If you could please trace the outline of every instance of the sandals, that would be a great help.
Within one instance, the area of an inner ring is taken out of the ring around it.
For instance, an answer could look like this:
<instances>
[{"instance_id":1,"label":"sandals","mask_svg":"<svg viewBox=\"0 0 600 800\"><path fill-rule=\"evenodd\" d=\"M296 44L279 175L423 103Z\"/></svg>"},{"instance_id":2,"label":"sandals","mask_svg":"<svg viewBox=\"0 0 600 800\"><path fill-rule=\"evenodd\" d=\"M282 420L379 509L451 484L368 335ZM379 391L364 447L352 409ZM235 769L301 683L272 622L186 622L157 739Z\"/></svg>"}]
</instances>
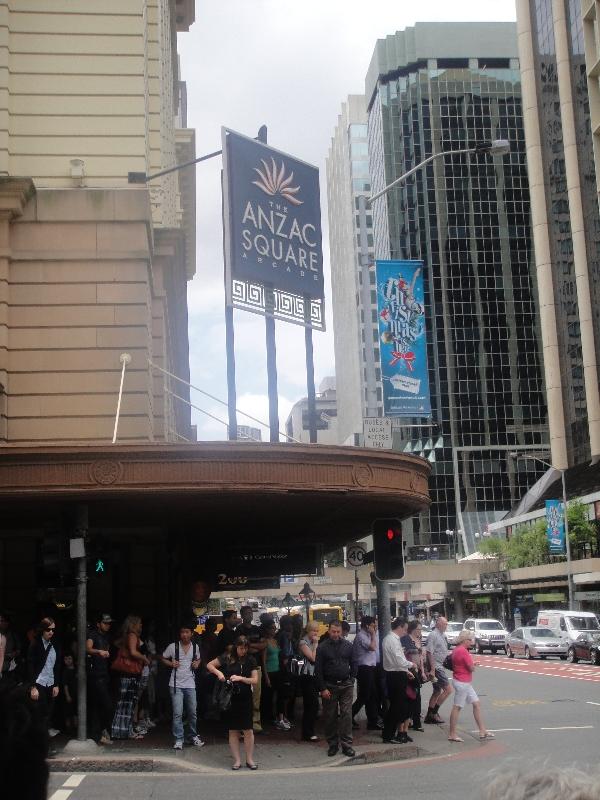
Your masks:
<instances>
[{"instance_id":1,"label":"sandals","mask_svg":"<svg viewBox=\"0 0 600 800\"><path fill-rule=\"evenodd\" d=\"M453 742L461 743L465 741L461 738L457 736L454 737L448 737L448 741Z\"/></svg>"},{"instance_id":2,"label":"sandals","mask_svg":"<svg viewBox=\"0 0 600 800\"><path fill-rule=\"evenodd\" d=\"M482 741L491 740L495 739L495 735L493 733L487 732L483 735L480 735L479 739Z\"/></svg>"},{"instance_id":3,"label":"sandals","mask_svg":"<svg viewBox=\"0 0 600 800\"><path fill-rule=\"evenodd\" d=\"M241 769L241 764L236 764L238 765L232 765L231 769L234 771L237 771Z\"/></svg>"}]
</instances>

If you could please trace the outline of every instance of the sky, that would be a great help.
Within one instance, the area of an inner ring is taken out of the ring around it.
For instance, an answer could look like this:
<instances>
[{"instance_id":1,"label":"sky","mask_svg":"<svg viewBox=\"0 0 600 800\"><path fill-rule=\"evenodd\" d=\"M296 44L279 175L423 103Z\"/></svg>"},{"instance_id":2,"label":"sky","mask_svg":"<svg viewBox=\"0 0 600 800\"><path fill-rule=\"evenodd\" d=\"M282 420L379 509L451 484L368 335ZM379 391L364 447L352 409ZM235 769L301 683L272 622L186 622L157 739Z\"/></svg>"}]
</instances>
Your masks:
<instances>
[{"instance_id":1,"label":"sky","mask_svg":"<svg viewBox=\"0 0 600 800\"><path fill-rule=\"evenodd\" d=\"M221 125L254 137L262 124L267 124L269 144L320 168L327 331L313 333L316 390L323 378L335 374L329 274L329 257L325 162L341 105L349 94L364 93L364 80L377 40L420 21L510 21L515 19L515 0L430 0L422 5L411 0L243 0L196 0L196 21L188 33L178 35L182 78L187 83L188 127L195 128L197 156L221 149ZM220 171L220 157L196 166L197 206L197 272L188 289L191 383L226 402L226 373ZM235 311L236 384L239 409L261 420L268 420L264 318L246 312ZM277 321L276 330L280 431L292 406L306 394L304 330L298 326ZM198 425L198 440L226 439L227 426L192 408L192 420ZM227 421L227 408L193 389L191 403L223 421ZM238 413L238 424L255 424ZM263 440L269 440L266 426L262 427Z\"/></svg>"}]
</instances>

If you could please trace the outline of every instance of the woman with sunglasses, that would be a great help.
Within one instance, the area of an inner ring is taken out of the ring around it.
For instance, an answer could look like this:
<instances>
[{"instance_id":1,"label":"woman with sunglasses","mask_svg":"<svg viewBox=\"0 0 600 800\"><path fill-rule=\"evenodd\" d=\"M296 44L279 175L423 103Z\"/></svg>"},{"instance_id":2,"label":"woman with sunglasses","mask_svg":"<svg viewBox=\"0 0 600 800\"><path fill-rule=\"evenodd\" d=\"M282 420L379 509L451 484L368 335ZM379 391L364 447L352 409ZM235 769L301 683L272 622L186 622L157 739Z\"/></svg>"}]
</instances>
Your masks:
<instances>
[{"instance_id":1,"label":"woman with sunglasses","mask_svg":"<svg viewBox=\"0 0 600 800\"><path fill-rule=\"evenodd\" d=\"M256 659L248 653L249 641L245 636L239 636L224 654L208 663L207 669L221 681L229 680L233 685L232 701L230 708L223 717L229 731L229 744L233 759L232 770L239 770L241 766L239 731L243 732L247 769L256 770L257 766L253 759L254 747L252 687L258 684L258 673Z\"/></svg>"},{"instance_id":2,"label":"woman with sunglasses","mask_svg":"<svg viewBox=\"0 0 600 800\"><path fill-rule=\"evenodd\" d=\"M40 713L45 727L51 736L59 732L49 727L55 698L58 696L61 677L62 656L57 644L54 640L56 627L55 620L49 617L44 617L38 626L37 633L29 647L27 659L28 674L31 686L30 691L31 699L39 703Z\"/></svg>"}]
</instances>

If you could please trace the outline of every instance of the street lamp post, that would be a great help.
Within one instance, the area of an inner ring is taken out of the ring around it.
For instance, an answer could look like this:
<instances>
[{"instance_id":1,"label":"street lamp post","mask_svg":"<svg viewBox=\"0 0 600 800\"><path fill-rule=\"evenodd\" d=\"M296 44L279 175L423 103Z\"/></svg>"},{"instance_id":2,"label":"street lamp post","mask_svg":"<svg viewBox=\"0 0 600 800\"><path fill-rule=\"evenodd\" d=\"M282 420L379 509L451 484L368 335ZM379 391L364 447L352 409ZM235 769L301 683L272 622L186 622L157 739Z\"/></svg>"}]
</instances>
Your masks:
<instances>
[{"instance_id":1,"label":"street lamp post","mask_svg":"<svg viewBox=\"0 0 600 800\"><path fill-rule=\"evenodd\" d=\"M289 614L290 610L295 604L294 599L288 591L282 600L282 606L286 608Z\"/></svg>"},{"instance_id":2,"label":"street lamp post","mask_svg":"<svg viewBox=\"0 0 600 800\"><path fill-rule=\"evenodd\" d=\"M374 202L392 189L402 184L412 175L439 157L465 154L488 154L499 156L507 154L510 150L510 143L506 140L495 140L471 147L437 152L422 161L375 194L368 197L359 194L358 201L359 235L359 258L362 282L361 295L364 317L366 416L378 416L375 343L371 334L367 335L367 311L371 304L370 268L367 226L367 205L372 206ZM388 583L377 579L376 583L380 641L387 635L390 619L390 597Z\"/></svg>"},{"instance_id":3,"label":"street lamp post","mask_svg":"<svg viewBox=\"0 0 600 800\"><path fill-rule=\"evenodd\" d=\"M563 514L565 530L567 569L568 593L569 609L574 610L574 595L571 554L568 519L567 496L565 474L566 469L557 467L536 455L517 452L513 452L509 454L514 461L523 460L527 460L536 461L550 468L560 472L561 478L562 497L563 507Z\"/></svg>"},{"instance_id":4,"label":"street lamp post","mask_svg":"<svg viewBox=\"0 0 600 800\"><path fill-rule=\"evenodd\" d=\"M448 537L449 555L455 559L456 557L456 545L454 537L454 531L450 529L446 529L446 536Z\"/></svg>"},{"instance_id":5,"label":"street lamp post","mask_svg":"<svg viewBox=\"0 0 600 800\"><path fill-rule=\"evenodd\" d=\"M310 586L306 581L302 589L299 593L299 598L304 601L305 605L306 615L306 623L308 626L309 620L309 611L311 603L315 600L316 594L314 590Z\"/></svg>"}]
</instances>

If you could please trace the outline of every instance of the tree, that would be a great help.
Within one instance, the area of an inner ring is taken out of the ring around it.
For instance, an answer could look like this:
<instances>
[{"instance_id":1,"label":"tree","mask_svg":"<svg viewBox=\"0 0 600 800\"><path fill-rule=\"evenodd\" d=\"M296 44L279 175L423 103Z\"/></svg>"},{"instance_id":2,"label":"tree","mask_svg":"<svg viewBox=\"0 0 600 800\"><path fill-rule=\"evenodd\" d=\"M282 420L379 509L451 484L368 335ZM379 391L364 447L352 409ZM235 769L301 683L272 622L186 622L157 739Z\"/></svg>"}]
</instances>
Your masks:
<instances>
[{"instance_id":1,"label":"tree","mask_svg":"<svg viewBox=\"0 0 600 800\"><path fill-rule=\"evenodd\" d=\"M596 540L596 529L592 523L588 518L586 506L578 500L569 502L567 514L569 530L569 537L571 545L578 545L590 543Z\"/></svg>"}]
</instances>

